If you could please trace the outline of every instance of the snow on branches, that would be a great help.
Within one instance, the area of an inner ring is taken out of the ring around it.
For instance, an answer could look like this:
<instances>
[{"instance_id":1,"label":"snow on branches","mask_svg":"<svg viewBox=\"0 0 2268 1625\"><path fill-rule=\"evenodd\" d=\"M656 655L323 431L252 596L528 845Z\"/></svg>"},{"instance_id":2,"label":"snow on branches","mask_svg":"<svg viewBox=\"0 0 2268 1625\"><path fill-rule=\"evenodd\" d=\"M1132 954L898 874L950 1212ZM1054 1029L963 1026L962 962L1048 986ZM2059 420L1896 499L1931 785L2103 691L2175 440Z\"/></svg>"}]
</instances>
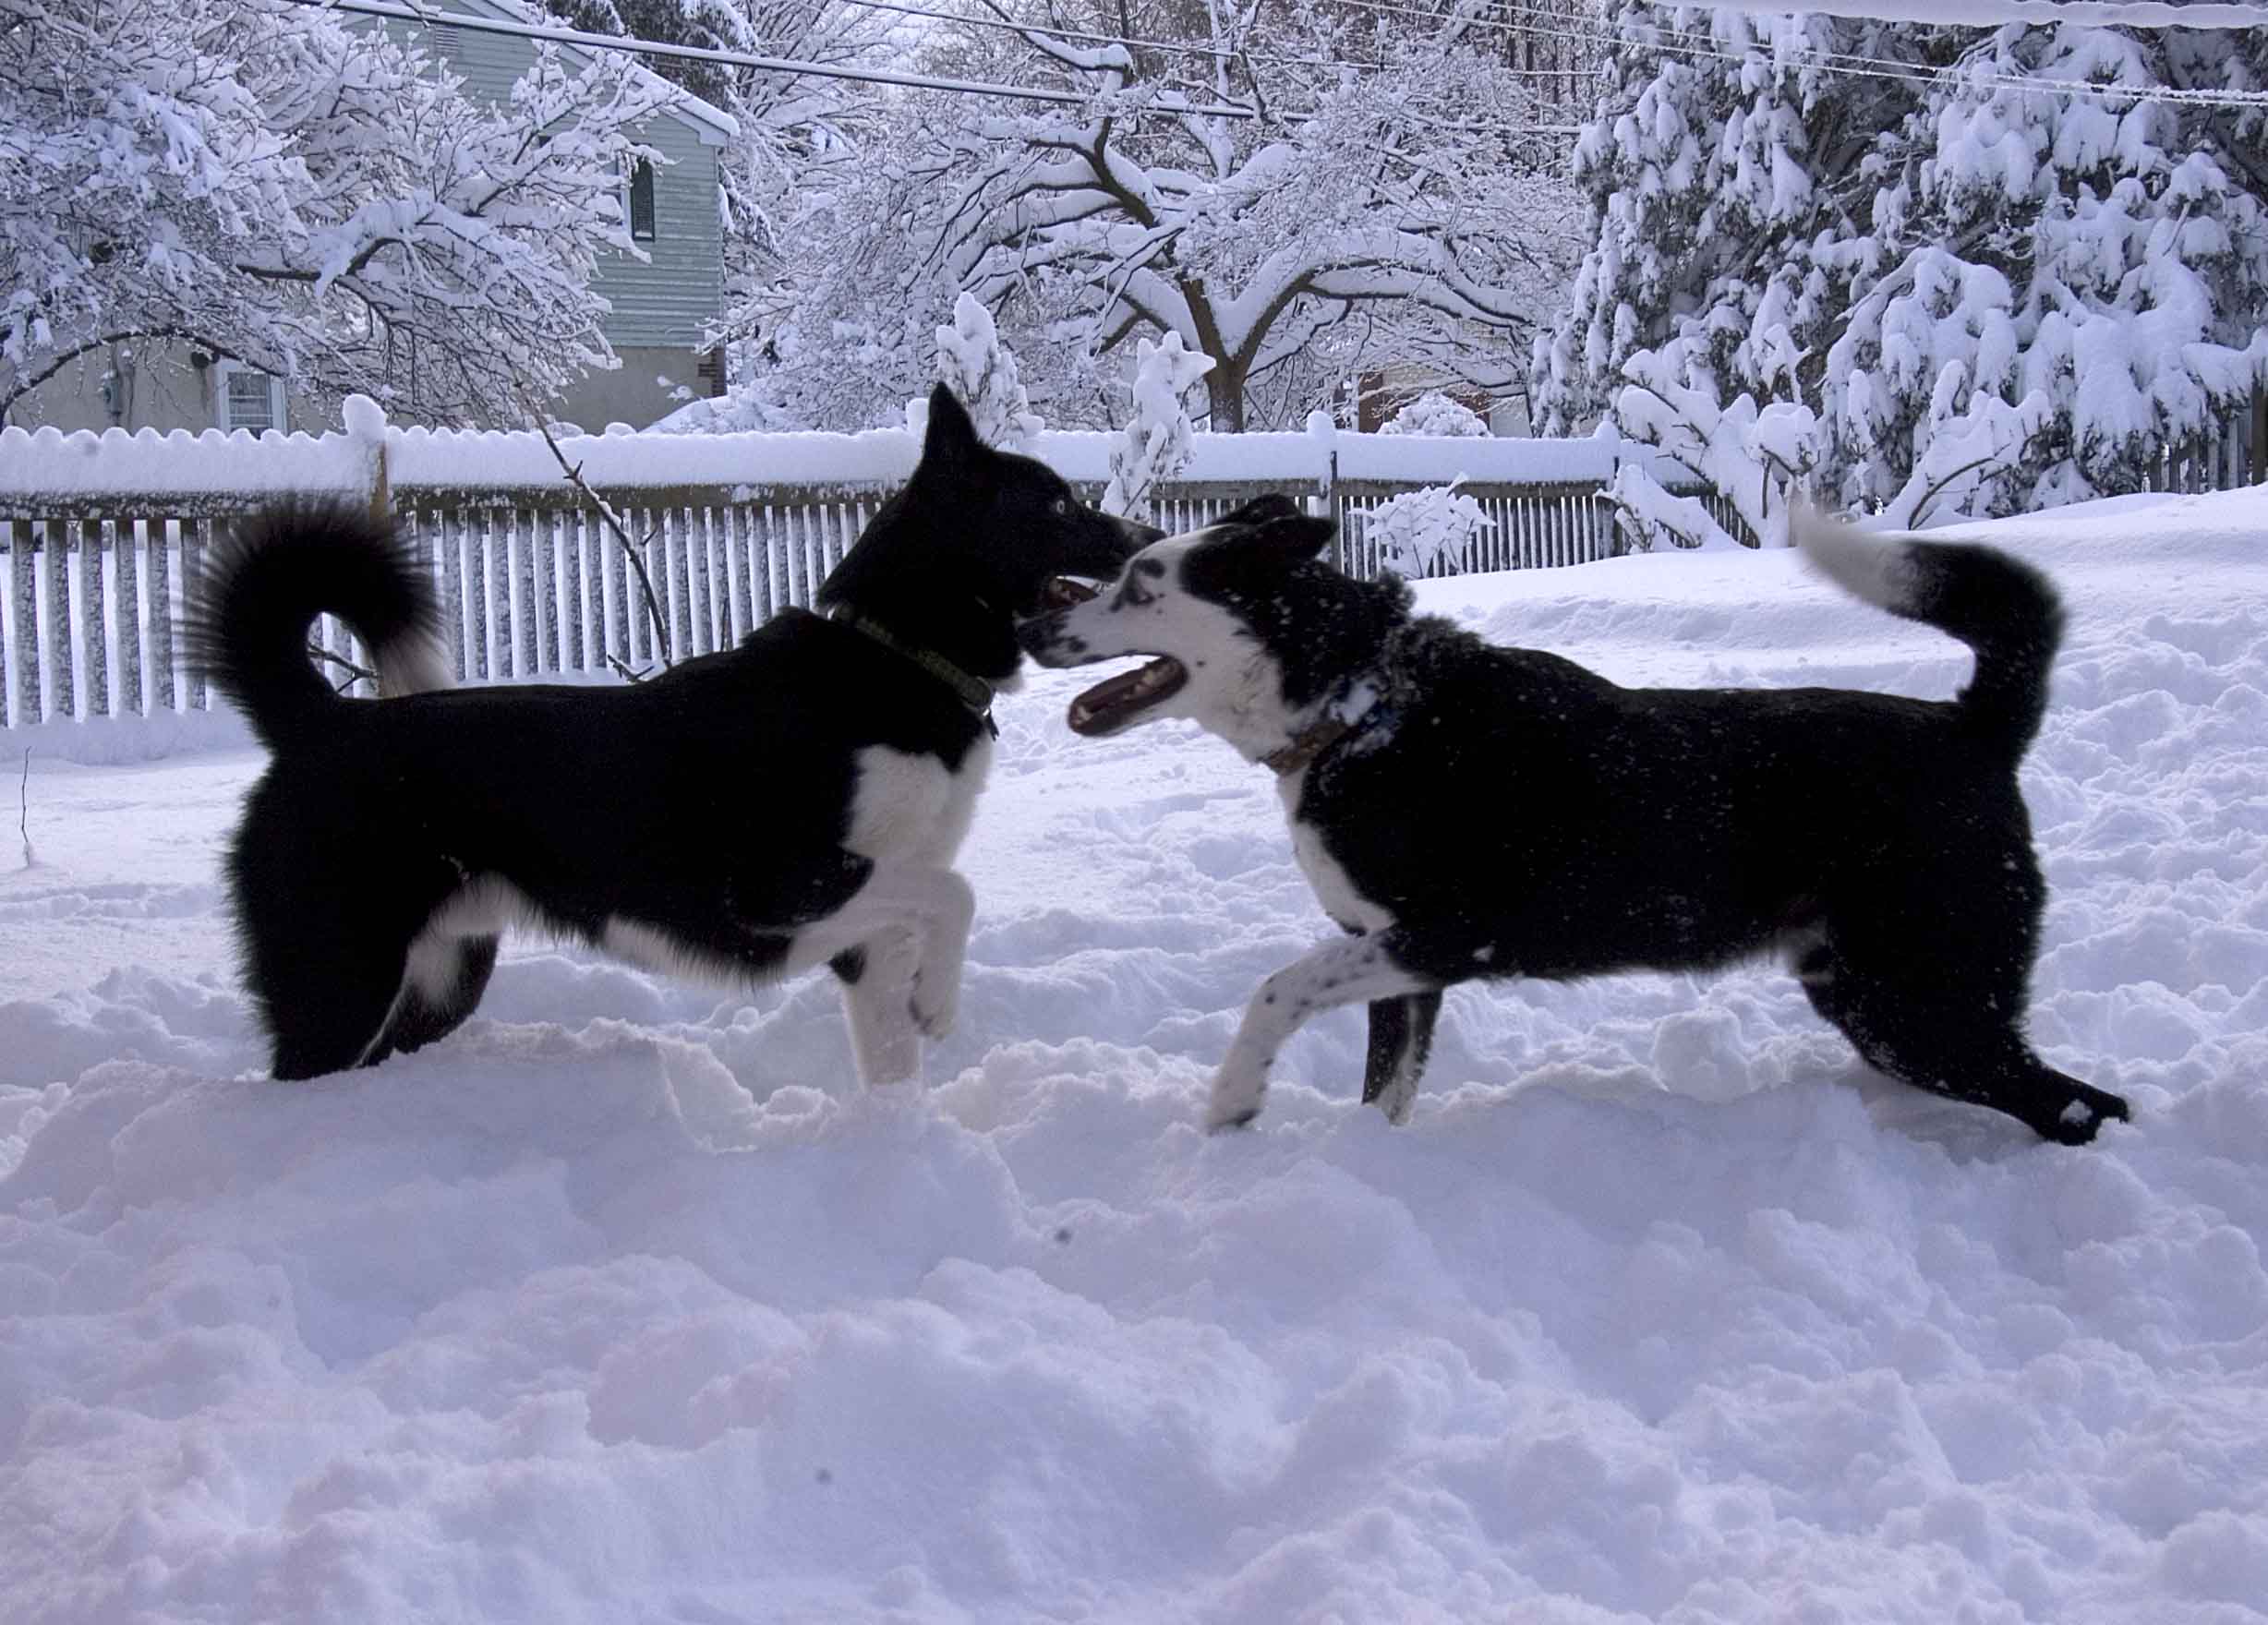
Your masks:
<instances>
[{"instance_id":1,"label":"snow on branches","mask_svg":"<svg viewBox=\"0 0 2268 1625\"><path fill-rule=\"evenodd\" d=\"M1457 489L1462 478L1446 485L1396 494L1365 512L1362 519L1364 539L1379 547L1381 560L1390 568L1406 576L1423 577L1439 572L1453 573L1467 558L1471 545L1497 528L1478 500Z\"/></svg>"},{"instance_id":2,"label":"snow on branches","mask_svg":"<svg viewBox=\"0 0 2268 1625\"><path fill-rule=\"evenodd\" d=\"M1779 18L1631 3L1621 7L1620 80L1578 143L1577 177L1592 191L1597 229L1567 321L1536 353L1541 423L1568 433L1603 415L1707 472L1755 524L1755 494L1809 474L1822 499L1919 524L1967 513L2002 513L2144 487L2226 427L2268 375L2268 136L2262 112L2144 98L2146 90L2248 89L2268 81L2268 33L2014 24L1990 30L1819 17ZM1911 63L1911 78L1839 76L1816 66L1831 51ZM1712 34L1718 56L1670 48L1667 27Z\"/></svg>"},{"instance_id":3,"label":"snow on branches","mask_svg":"<svg viewBox=\"0 0 2268 1625\"><path fill-rule=\"evenodd\" d=\"M982 299L1017 343L1032 396L1058 421L1104 421L1120 374L1106 357L1138 338L1177 334L1186 351L1211 358L1205 410L1213 431L1297 422L1342 377L1389 363L1422 363L1490 392L1524 390L1526 339L1556 311L1576 248L1577 204L1525 80L1454 15L1422 24L1311 6L1188 7L1136 0L1088 24L1113 32L1190 40L1190 51L1131 50L995 27L935 30L928 66L1073 93L1071 106L999 104L964 96L908 95L892 102L860 163L828 175L780 230L781 277L741 304L730 322L740 336L761 335L778 399L801 402L814 426L853 427L922 371L925 333L963 289ZM1257 115L1240 119L1204 110L1237 104Z\"/></svg>"},{"instance_id":4,"label":"snow on branches","mask_svg":"<svg viewBox=\"0 0 2268 1625\"><path fill-rule=\"evenodd\" d=\"M1381 434L1484 438L1491 433L1485 420L1468 407L1439 391L1427 391L1404 405L1378 430Z\"/></svg>"},{"instance_id":5,"label":"snow on branches","mask_svg":"<svg viewBox=\"0 0 2268 1625\"><path fill-rule=\"evenodd\" d=\"M1168 332L1160 343L1138 340L1130 415L1113 440L1110 451L1110 480L1100 504L1104 512L1138 517L1147 513L1149 493L1159 483L1171 478L1186 464L1192 448L1193 427L1185 401L1186 393L1215 365L1212 357L1188 353L1177 332Z\"/></svg>"},{"instance_id":6,"label":"snow on branches","mask_svg":"<svg viewBox=\"0 0 2268 1625\"><path fill-rule=\"evenodd\" d=\"M1019 453L1028 451L1044 426L1042 417L1031 412L1015 358L1001 342L990 312L974 297L963 293L956 303L951 322L935 330L939 378L966 406L981 443Z\"/></svg>"},{"instance_id":7,"label":"snow on branches","mask_svg":"<svg viewBox=\"0 0 2268 1625\"><path fill-rule=\"evenodd\" d=\"M321 403L365 391L400 415L454 421L513 418L521 394L550 392L584 368L612 365L590 278L602 247L633 252L616 199L636 127L676 92L610 60L576 65L544 45L503 108L475 103L446 68L368 22L273 0L0 0L0 412L85 353L114 343L182 343L270 372Z\"/></svg>"}]
</instances>

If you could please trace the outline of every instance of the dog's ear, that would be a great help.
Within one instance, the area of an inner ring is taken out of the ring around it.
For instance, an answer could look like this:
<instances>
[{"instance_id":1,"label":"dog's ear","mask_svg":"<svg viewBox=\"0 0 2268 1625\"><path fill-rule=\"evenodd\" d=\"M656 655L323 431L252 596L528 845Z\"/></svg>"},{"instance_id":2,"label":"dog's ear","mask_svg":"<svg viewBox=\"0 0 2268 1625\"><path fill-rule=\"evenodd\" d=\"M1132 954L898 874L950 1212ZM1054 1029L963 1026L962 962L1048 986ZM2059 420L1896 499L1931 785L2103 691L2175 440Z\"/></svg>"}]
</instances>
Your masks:
<instances>
[{"instance_id":1,"label":"dog's ear","mask_svg":"<svg viewBox=\"0 0 2268 1625\"><path fill-rule=\"evenodd\" d=\"M940 381L931 391L922 463L942 467L959 465L981 445L971 419L959 400L947 385Z\"/></svg>"},{"instance_id":2,"label":"dog's ear","mask_svg":"<svg viewBox=\"0 0 2268 1625\"><path fill-rule=\"evenodd\" d=\"M1260 526L1243 544L1261 550L1280 560L1286 567L1313 559L1322 553L1337 534L1336 521L1295 512L1290 516L1275 519Z\"/></svg>"}]
</instances>

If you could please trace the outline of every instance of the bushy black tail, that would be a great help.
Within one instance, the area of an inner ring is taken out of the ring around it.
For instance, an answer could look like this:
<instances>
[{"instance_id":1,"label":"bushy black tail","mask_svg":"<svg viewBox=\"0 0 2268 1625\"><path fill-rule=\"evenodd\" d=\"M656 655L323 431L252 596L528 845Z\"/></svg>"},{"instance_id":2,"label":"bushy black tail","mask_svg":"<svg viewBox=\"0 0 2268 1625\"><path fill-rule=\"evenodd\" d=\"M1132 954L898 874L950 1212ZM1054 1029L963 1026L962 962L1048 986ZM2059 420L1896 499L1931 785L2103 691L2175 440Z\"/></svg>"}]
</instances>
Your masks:
<instances>
[{"instance_id":1,"label":"bushy black tail","mask_svg":"<svg viewBox=\"0 0 2268 1625\"><path fill-rule=\"evenodd\" d=\"M2035 736L2045 710L2049 672L2061 638L2063 613L2058 595L2039 571L2004 552L1976 544L1926 540L1903 533L1865 533L1800 506L1791 515L1791 536L1816 567L1853 595L1901 617L1936 627L1967 644L1976 654L1976 672L1957 701L1974 728L2014 756L2021 755Z\"/></svg>"},{"instance_id":2,"label":"bushy black tail","mask_svg":"<svg viewBox=\"0 0 2268 1625\"><path fill-rule=\"evenodd\" d=\"M329 613L344 620L372 656L382 696L448 686L451 676L440 633L442 620L432 585L410 546L391 524L351 504L297 501L276 505L238 524L207 556L200 579L192 584L185 627L187 657L245 712L261 739L272 749L343 701L309 661L308 635L318 614Z\"/></svg>"}]
</instances>

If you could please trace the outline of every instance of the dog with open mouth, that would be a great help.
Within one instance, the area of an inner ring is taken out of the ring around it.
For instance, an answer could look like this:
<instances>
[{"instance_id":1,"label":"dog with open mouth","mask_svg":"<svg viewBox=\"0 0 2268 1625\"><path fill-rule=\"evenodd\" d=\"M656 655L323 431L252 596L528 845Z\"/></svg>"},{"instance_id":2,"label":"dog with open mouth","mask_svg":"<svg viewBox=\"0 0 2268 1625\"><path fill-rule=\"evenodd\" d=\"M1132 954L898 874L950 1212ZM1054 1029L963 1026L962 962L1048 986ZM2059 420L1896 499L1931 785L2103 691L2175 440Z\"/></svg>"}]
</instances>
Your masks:
<instances>
[{"instance_id":1,"label":"dog with open mouth","mask_svg":"<svg viewBox=\"0 0 2268 1625\"><path fill-rule=\"evenodd\" d=\"M942 1037L953 1023L974 897L953 864L992 759L994 696L1018 681L1017 620L1042 609L1059 577L1109 578L1160 530L1095 512L1043 463L985 447L957 399L935 390L919 463L820 587L816 609L785 608L740 642L633 684L452 687L431 576L394 529L354 506L289 503L255 517L212 551L191 601L190 656L247 715L271 759L247 798L226 862L245 977L272 1042L272 1075L303 1079L420 1048L457 1028L480 1000L508 922L581 941L641 965L737 988L825 964L842 981L856 1065L869 1085L914 1076L921 1036ZM320 612L341 618L373 656L380 698L343 699L308 663L308 629Z\"/></svg>"},{"instance_id":2,"label":"dog with open mouth","mask_svg":"<svg viewBox=\"0 0 2268 1625\"><path fill-rule=\"evenodd\" d=\"M2021 1032L2045 892L2016 773L2040 722L2062 617L2054 589L2032 567L1988 547L1864 533L1811 513L1798 516L1795 538L1816 566L1863 601L1946 632L1975 652L1974 678L1948 703L1826 688L1771 691L1626 689L1546 651L1493 646L1442 619L1416 616L1406 584L1357 581L1319 560L1336 526L1268 496L1203 529L1148 545L1103 594L1026 621L1023 647L1047 668L1153 656L1078 696L1068 719L1079 734L1104 736L1164 716L1189 717L1276 775L1297 860L1326 914L1347 933L1265 980L1212 1082L1206 1120L1214 1128L1252 1120L1280 1047L1313 1014L1357 1002L1370 1006L1365 1095L1398 1124L1409 1115L1446 987L1476 979L1573 979L1632 969L1701 969L1774 951L1787 957L1812 1004L1876 1069L1915 1087L2009 1113L2050 1140L2083 1144L2128 1103L2045 1065Z\"/></svg>"}]
</instances>

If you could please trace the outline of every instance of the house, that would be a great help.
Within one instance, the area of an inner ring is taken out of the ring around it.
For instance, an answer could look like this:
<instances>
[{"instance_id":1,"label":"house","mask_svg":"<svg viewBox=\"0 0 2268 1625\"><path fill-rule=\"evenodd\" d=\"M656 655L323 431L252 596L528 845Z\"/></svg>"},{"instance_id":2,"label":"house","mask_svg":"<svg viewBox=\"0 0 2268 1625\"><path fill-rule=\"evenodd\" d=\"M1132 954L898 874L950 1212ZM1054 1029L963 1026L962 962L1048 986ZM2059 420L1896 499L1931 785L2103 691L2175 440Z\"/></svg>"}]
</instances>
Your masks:
<instances>
[{"instance_id":1,"label":"house","mask_svg":"<svg viewBox=\"0 0 2268 1625\"><path fill-rule=\"evenodd\" d=\"M719 165L737 127L730 115L688 94L639 131L641 140L665 156L660 166L641 162L624 180L623 203L632 236L649 258L645 262L615 252L601 256L595 283L613 308L600 327L621 364L612 372L589 374L567 390L555 410L558 418L597 432L615 421L644 426L681 404L681 389L700 396L722 392L721 356L703 353L704 329L722 313L724 296ZM18 427L291 429L317 432L339 427L264 373L176 344L116 344L80 357L10 411L7 420ZM529 40L440 23L389 21L380 24L400 38L421 34L431 54L448 60L470 96L502 103L535 55ZM509 0L443 0L434 12L518 22L534 18Z\"/></svg>"}]
</instances>

